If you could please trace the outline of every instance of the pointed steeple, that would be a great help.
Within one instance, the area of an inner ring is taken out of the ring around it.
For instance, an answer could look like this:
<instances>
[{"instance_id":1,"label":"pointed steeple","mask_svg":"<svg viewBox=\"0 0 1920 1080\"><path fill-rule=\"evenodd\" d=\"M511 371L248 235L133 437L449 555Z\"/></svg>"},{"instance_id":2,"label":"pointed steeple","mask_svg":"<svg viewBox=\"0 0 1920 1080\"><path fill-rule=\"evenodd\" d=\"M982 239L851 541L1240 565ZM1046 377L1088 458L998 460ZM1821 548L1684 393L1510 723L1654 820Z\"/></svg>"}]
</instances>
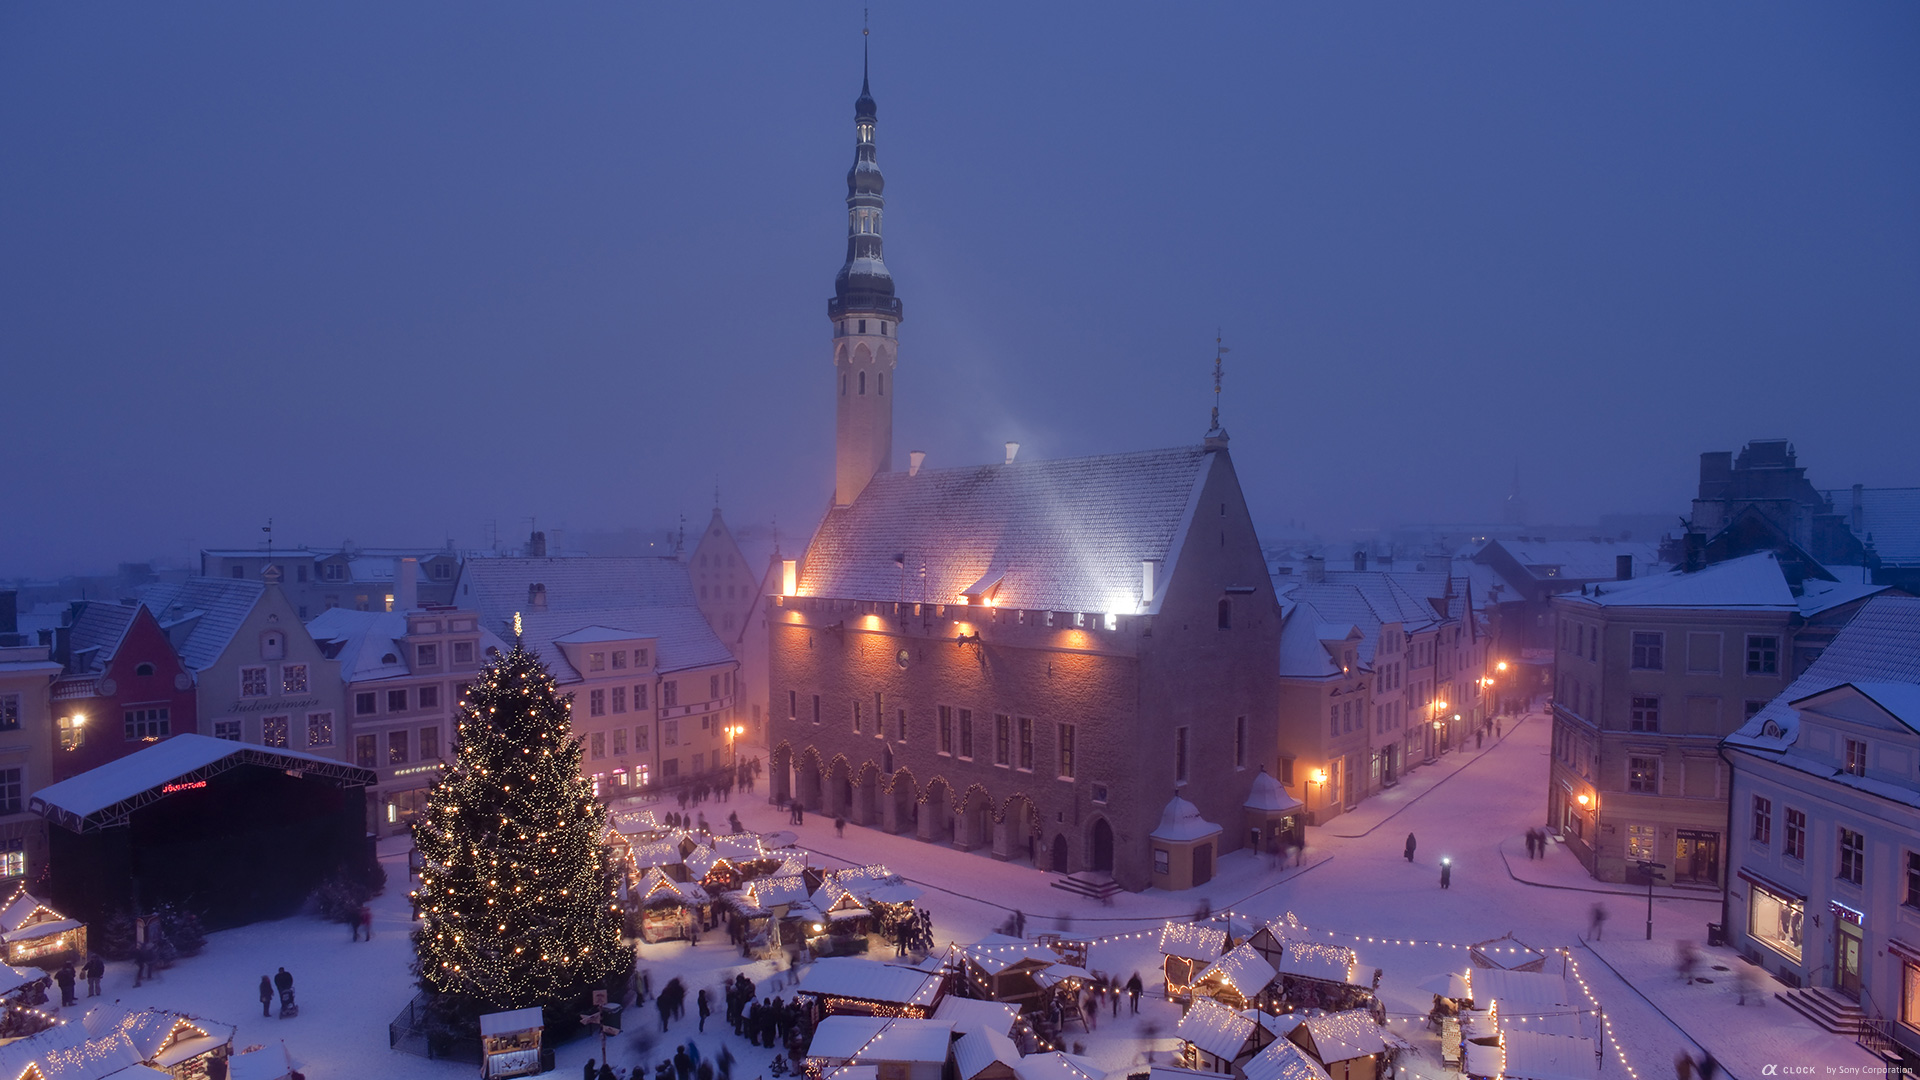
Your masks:
<instances>
[{"instance_id":1,"label":"pointed steeple","mask_svg":"<svg viewBox=\"0 0 1920 1080\"><path fill-rule=\"evenodd\" d=\"M863 33L863 74L861 92L855 103L856 156L847 176L848 235L845 260L835 280L834 296L829 300L828 313L834 324L835 388L837 397L835 506L849 505L876 474L891 471L892 377L897 359L897 334L904 310L883 257L884 179L877 164L875 140L877 105L871 94L869 61Z\"/></svg>"}]
</instances>

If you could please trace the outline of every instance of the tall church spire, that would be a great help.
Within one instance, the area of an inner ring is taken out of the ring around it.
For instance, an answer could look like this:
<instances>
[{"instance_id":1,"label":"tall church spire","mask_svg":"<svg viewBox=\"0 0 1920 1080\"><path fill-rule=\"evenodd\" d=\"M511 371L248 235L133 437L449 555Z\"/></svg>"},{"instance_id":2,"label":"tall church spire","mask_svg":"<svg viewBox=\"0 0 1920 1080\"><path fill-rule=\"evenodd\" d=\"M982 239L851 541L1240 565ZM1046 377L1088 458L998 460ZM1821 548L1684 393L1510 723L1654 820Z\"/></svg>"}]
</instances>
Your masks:
<instances>
[{"instance_id":1,"label":"tall church spire","mask_svg":"<svg viewBox=\"0 0 1920 1080\"><path fill-rule=\"evenodd\" d=\"M882 256L883 177L877 163L874 137L877 115L863 37L863 78L861 92L855 104L856 157L847 177L848 236L845 262L835 278L835 295L829 302L829 317L834 322L837 407L835 506L850 505L874 475L891 469L891 383L897 355L897 329L904 311Z\"/></svg>"}]
</instances>

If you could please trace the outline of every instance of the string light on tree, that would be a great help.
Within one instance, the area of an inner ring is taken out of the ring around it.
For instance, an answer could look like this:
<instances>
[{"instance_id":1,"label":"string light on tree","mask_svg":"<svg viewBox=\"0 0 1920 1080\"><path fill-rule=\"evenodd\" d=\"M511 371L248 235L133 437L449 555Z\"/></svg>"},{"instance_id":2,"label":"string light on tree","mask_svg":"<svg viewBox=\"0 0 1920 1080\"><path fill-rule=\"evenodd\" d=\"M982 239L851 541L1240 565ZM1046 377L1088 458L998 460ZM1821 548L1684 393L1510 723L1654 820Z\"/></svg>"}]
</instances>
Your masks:
<instances>
[{"instance_id":1,"label":"string light on tree","mask_svg":"<svg viewBox=\"0 0 1920 1080\"><path fill-rule=\"evenodd\" d=\"M554 681L539 660L518 643L481 672L461 703L455 761L429 791L427 810L414 833L423 861L418 899L424 922L413 934L423 983L432 990L459 995L494 1010L562 1005L618 970L629 957L621 946L615 880L602 839L606 813L580 772L581 748L570 729L568 700L556 696Z\"/></svg>"}]
</instances>

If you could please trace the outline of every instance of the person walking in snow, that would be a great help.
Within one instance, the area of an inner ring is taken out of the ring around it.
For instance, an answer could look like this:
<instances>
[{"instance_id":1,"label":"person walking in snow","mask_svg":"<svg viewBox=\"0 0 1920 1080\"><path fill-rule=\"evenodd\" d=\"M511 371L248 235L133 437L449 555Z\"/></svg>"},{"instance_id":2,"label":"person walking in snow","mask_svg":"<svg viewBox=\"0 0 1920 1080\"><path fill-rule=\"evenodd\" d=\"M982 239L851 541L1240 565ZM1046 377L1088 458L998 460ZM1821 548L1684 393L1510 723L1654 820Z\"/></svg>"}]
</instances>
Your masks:
<instances>
[{"instance_id":1,"label":"person walking in snow","mask_svg":"<svg viewBox=\"0 0 1920 1080\"><path fill-rule=\"evenodd\" d=\"M594 1060L589 1057L583 1067L583 1080L597 1080L598 1071L596 1068Z\"/></svg>"},{"instance_id":2,"label":"person walking in snow","mask_svg":"<svg viewBox=\"0 0 1920 1080\"><path fill-rule=\"evenodd\" d=\"M63 1006L71 1006L76 1004L76 997L74 992L76 980L76 972L72 962L69 958L56 973L55 980L60 987Z\"/></svg>"},{"instance_id":3,"label":"person walking in snow","mask_svg":"<svg viewBox=\"0 0 1920 1080\"><path fill-rule=\"evenodd\" d=\"M279 992L282 1018L293 1008L294 994L293 986L294 980L290 973L282 966L278 970L273 980L275 986Z\"/></svg>"},{"instance_id":4,"label":"person walking in snow","mask_svg":"<svg viewBox=\"0 0 1920 1080\"><path fill-rule=\"evenodd\" d=\"M1602 939L1604 924L1608 917L1607 909L1600 902L1595 902L1590 912L1589 938L1596 940Z\"/></svg>"},{"instance_id":5,"label":"person walking in snow","mask_svg":"<svg viewBox=\"0 0 1920 1080\"><path fill-rule=\"evenodd\" d=\"M274 989L269 976L264 975L260 977L259 994L263 1012L263 1018L271 1015L270 1006L274 996Z\"/></svg>"},{"instance_id":6,"label":"person walking in snow","mask_svg":"<svg viewBox=\"0 0 1920 1080\"><path fill-rule=\"evenodd\" d=\"M1450 883L1451 869L1450 860L1443 858L1440 870L1440 887L1444 890L1450 889Z\"/></svg>"},{"instance_id":7,"label":"person walking in snow","mask_svg":"<svg viewBox=\"0 0 1920 1080\"><path fill-rule=\"evenodd\" d=\"M704 1034L704 1025L712 1011L708 990L703 988L698 991L696 999L698 1018L698 1031Z\"/></svg>"},{"instance_id":8,"label":"person walking in snow","mask_svg":"<svg viewBox=\"0 0 1920 1080\"><path fill-rule=\"evenodd\" d=\"M597 1080L620 1080L615 1071L607 1062L602 1062L597 1075Z\"/></svg>"},{"instance_id":9,"label":"person walking in snow","mask_svg":"<svg viewBox=\"0 0 1920 1080\"><path fill-rule=\"evenodd\" d=\"M1417 840L1413 833L1409 833L1404 846L1404 856L1406 860L1411 863L1414 859L1417 844Z\"/></svg>"},{"instance_id":10,"label":"person walking in snow","mask_svg":"<svg viewBox=\"0 0 1920 1080\"><path fill-rule=\"evenodd\" d=\"M1138 1003L1144 988L1143 982L1137 970L1132 975L1126 984L1126 990L1131 1000L1131 1010L1132 1014L1138 1015Z\"/></svg>"},{"instance_id":11,"label":"person walking in snow","mask_svg":"<svg viewBox=\"0 0 1920 1080\"><path fill-rule=\"evenodd\" d=\"M88 983L88 996L99 996L101 992L101 983L104 973L104 960L97 954L91 954L82 971Z\"/></svg>"}]
</instances>

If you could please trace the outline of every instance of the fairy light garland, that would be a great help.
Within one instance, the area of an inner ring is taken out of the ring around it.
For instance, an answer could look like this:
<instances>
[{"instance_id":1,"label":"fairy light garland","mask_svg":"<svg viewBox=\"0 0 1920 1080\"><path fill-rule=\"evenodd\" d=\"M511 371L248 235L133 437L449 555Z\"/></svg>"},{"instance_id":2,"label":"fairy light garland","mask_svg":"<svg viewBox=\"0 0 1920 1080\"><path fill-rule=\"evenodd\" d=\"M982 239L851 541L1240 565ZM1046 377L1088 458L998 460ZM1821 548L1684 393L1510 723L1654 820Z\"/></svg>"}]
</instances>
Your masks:
<instances>
[{"instance_id":1,"label":"fairy light garland","mask_svg":"<svg viewBox=\"0 0 1920 1080\"><path fill-rule=\"evenodd\" d=\"M517 645L482 671L461 702L455 760L429 790L427 811L413 832L424 863L417 897L423 921L413 936L423 978L436 990L467 995L498 1009L557 1004L612 973L624 960L615 876L604 846L605 808L593 797L591 781L580 777L581 746L571 732L568 698L558 697L555 682L536 656Z\"/></svg>"}]
</instances>

